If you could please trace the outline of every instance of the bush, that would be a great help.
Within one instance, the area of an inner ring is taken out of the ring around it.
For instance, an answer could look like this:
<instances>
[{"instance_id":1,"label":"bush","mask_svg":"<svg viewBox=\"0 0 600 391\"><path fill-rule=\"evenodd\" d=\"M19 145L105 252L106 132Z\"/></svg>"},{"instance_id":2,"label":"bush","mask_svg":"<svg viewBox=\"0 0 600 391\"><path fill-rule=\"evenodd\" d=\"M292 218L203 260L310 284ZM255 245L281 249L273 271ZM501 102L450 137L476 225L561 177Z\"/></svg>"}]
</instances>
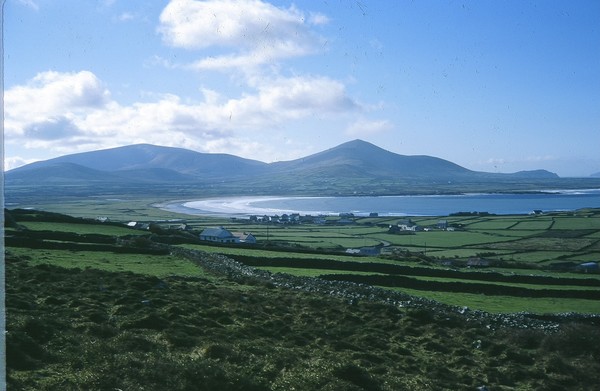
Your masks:
<instances>
[{"instance_id":1,"label":"bush","mask_svg":"<svg viewBox=\"0 0 600 391\"><path fill-rule=\"evenodd\" d=\"M578 323L573 323L562 326L558 333L547 335L542 344L542 348L548 352L558 352L567 357L574 357L579 356L583 357L590 356L596 360L600 360L600 329L595 326Z\"/></svg>"}]
</instances>

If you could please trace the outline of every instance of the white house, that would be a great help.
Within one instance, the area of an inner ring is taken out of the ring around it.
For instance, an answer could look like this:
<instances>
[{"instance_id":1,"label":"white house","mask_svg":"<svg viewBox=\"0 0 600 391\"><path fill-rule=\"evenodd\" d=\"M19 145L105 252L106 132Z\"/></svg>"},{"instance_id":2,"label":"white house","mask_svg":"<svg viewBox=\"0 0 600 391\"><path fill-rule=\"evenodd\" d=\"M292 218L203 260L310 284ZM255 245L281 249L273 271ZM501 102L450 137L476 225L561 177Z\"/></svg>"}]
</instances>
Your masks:
<instances>
[{"instance_id":1,"label":"white house","mask_svg":"<svg viewBox=\"0 0 600 391\"><path fill-rule=\"evenodd\" d=\"M241 232L232 232L228 230L223 227L214 227L210 228L207 228L202 231L200 235L200 240L215 242L220 243L235 243L254 244L257 242L255 237L251 233Z\"/></svg>"},{"instance_id":2,"label":"white house","mask_svg":"<svg viewBox=\"0 0 600 391\"><path fill-rule=\"evenodd\" d=\"M222 227L213 227L211 228L207 228L202 231L200 235L200 240L216 242L221 243L238 243L239 239L233 235L233 233Z\"/></svg>"},{"instance_id":3,"label":"white house","mask_svg":"<svg viewBox=\"0 0 600 391\"><path fill-rule=\"evenodd\" d=\"M237 238L239 243L250 244L256 244L257 240L256 239L251 233L241 232L234 232L233 235Z\"/></svg>"}]
</instances>

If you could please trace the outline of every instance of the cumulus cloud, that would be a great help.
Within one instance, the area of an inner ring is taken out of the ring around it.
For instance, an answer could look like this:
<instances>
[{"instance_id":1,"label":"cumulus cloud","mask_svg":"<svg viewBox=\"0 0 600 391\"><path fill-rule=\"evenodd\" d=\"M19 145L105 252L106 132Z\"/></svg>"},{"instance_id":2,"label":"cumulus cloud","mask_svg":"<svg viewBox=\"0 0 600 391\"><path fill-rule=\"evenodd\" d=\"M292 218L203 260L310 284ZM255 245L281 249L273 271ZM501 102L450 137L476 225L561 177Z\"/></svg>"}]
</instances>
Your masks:
<instances>
[{"instance_id":1,"label":"cumulus cloud","mask_svg":"<svg viewBox=\"0 0 600 391\"><path fill-rule=\"evenodd\" d=\"M80 129L74 124L72 120L65 117L60 117L58 118L49 118L43 121L29 124L23 129L24 136L28 138L47 140L57 140L75 136L81 134Z\"/></svg>"},{"instance_id":2,"label":"cumulus cloud","mask_svg":"<svg viewBox=\"0 0 600 391\"><path fill-rule=\"evenodd\" d=\"M4 170L6 171L26 165L32 163L36 161L36 159L28 159L18 156L12 156L10 157L5 157L4 162Z\"/></svg>"},{"instance_id":3,"label":"cumulus cloud","mask_svg":"<svg viewBox=\"0 0 600 391\"><path fill-rule=\"evenodd\" d=\"M228 49L232 51L204 58L191 65L194 69L224 69L254 66L281 59L305 55L316 52L321 39L311 31L310 26L328 23L326 15L312 14L307 17L295 7L284 9L259 0L209 0L205 1L185 0L172 0L164 9L160 16L158 31L167 45L192 50L212 48Z\"/></svg>"},{"instance_id":4,"label":"cumulus cloud","mask_svg":"<svg viewBox=\"0 0 600 391\"><path fill-rule=\"evenodd\" d=\"M201 143L207 148L230 147L239 152L240 145L252 146L245 138L246 131L258 132L279 127L291 121L319 115L342 115L362 108L348 95L343 84L330 78L315 76L253 80L248 87L249 91L236 98L226 98L216 91L206 88L201 90L204 97L203 101L192 103L184 102L179 96L172 94L148 95L149 101L123 105L112 99L100 80L91 72L83 71L78 73L45 72L36 76L23 86L17 86L5 91L7 142L20 144L30 148L43 148L61 151L68 147L71 153L74 145L77 149L94 148L144 142L173 146L192 146Z\"/></svg>"},{"instance_id":5,"label":"cumulus cloud","mask_svg":"<svg viewBox=\"0 0 600 391\"><path fill-rule=\"evenodd\" d=\"M5 92L5 131L9 134L17 133L21 135L26 127L35 123L42 123L56 118L73 116L86 111L103 107L109 100L110 94L100 81L92 72L86 71L75 73L62 73L50 71L40 73L24 85L12 87Z\"/></svg>"},{"instance_id":6,"label":"cumulus cloud","mask_svg":"<svg viewBox=\"0 0 600 391\"><path fill-rule=\"evenodd\" d=\"M324 114L345 112L360 109L360 105L353 100L346 92L343 83L324 77L300 77L282 78L270 81L265 80L257 86L259 91L258 96L254 97L254 104L258 110L266 112L270 116L274 115L282 120L299 118L316 113Z\"/></svg>"},{"instance_id":7,"label":"cumulus cloud","mask_svg":"<svg viewBox=\"0 0 600 391\"><path fill-rule=\"evenodd\" d=\"M372 120L360 119L355 122L349 125L346 130L346 134L350 136L357 137L371 135L383 132L388 130L392 128L393 126L391 122L387 120Z\"/></svg>"}]
</instances>

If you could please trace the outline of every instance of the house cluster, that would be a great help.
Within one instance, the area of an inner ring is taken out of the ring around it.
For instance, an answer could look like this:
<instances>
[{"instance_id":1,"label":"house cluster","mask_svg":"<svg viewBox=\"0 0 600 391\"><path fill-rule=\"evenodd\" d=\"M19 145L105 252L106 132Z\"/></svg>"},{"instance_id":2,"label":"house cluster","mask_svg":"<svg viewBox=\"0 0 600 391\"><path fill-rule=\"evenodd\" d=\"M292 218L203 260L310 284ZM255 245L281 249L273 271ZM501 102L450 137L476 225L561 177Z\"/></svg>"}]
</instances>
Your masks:
<instances>
[{"instance_id":1,"label":"house cluster","mask_svg":"<svg viewBox=\"0 0 600 391\"><path fill-rule=\"evenodd\" d=\"M150 230L152 225L159 225L163 229L183 231L188 231L193 230L191 226L185 223L181 222L171 223L167 225L163 222L149 222L151 223L146 222L130 221L125 224L127 227L140 230Z\"/></svg>"},{"instance_id":2,"label":"house cluster","mask_svg":"<svg viewBox=\"0 0 600 391\"><path fill-rule=\"evenodd\" d=\"M251 233L241 232L232 232L228 230L223 227L213 227L209 228L205 228L200 234L200 240L221 243L246 244L254 244L257 242L255 237Z\"/></svg>"},{"instance_id":3,"label":"house cluster","mask_svg":"<svg viewBox=\"0 0 600 391\"><path fill-rule=\"evenodd\" d=\"M150 226L150 224L149 223L133 221L131 221L127 223L126 224L127 227L142 230L148 230Z\"/></svg>"},{"instance_id":4,"label":"house cluster","mask_svg":"<svg viewBox=\"0 0 600 391\"><path fill-rule=\"evenodd\" d=\"M265 223L288 224L299 224L308 222L312 222L312 216L302 216L296 212L291 214L286 214L270 216L267 215L261 216L254 215L250 216L250 221L254 223Z\"/></svg>"},{"instance_id":5,"label":"house cluster","mask_svg":"<svg viewBox=\"0 0 600 391\"><path fill-rule=\"evenodd\" d=\"M270 216L266 215L261 216L253 215L249 217L250 222L261 224L281 224L285 225L292 224L312 224L323 225L327 224L334 225L346 225L355 224L356 217L353 213L343 212L337 215L338 218L332 215L323 215L323 214L315 216L311 215L303 215L296 213L277 215ZM369 213L369 217L379 217L379 213L374 212Z\"/></svg>"},{"instance_id":6,"label":"house cluster","mask_svg":"<svg viewBox=\"0 0 600 391\"><path fill-rule=\"evenodd\" d=\"M412 233L420 231L430 231L434 229L441 230L449 231L453 231L456 229L448 224L447 220L439 220L435 226L431 226L425 227L418 225L409 218L398 221L397 225L390 225L388 232L391 233Z\"/></svg>"},{"instance_id":7,"label":"house cluster","mask_svg":"<svg viewBox=\"0 0 600 391\"><path fill-rule=\"evenodd\" d=\"M380 245L375 247L368 247L354 248L350 248L345 251L345 253L350 255L369 256L379 256L381 253L381 249Z\"/></svg>"},{"instance_id":8,"label":"house cluster","mask_svg":"<svg viewBox=\"0 0 600 391\"><path fill-rule=\"evenodd\" d=\"M576 266L575 270L580 272L584 272L588 273L589 272L593 273L597 273L600 271L600 267L598 262L586 262L580 264Z\"/></svg>"}]
</instances>

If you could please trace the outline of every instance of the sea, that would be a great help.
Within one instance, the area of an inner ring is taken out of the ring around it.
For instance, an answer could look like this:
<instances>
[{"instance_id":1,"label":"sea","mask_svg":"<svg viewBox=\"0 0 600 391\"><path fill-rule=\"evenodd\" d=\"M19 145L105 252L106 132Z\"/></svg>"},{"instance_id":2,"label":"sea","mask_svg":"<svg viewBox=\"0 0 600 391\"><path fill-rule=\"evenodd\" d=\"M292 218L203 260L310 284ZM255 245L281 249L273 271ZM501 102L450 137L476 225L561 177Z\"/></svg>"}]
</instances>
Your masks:
<instances>
[{"instance_id":1,"label":"sea","mask_svg":"<svg viewBox=\"0 0 600 391\"><path fill-rule=\"evenodd\" d=\"M584 208L600 208L600 189L588 189L584 190L555 190L523 194L481 194L435 195L322 197L289 197L285 196L231 197L183 201L159 205L163 209L193 215L229 216L274 215L297 213L304 215L337 215L341 213L352 213L356 216L368 216L373 213L383 216L442 216L462 212L485 212L493 214L527 214L536 211L548 212L561 211L572 211Z\"/></svg>"}]
</instances>

